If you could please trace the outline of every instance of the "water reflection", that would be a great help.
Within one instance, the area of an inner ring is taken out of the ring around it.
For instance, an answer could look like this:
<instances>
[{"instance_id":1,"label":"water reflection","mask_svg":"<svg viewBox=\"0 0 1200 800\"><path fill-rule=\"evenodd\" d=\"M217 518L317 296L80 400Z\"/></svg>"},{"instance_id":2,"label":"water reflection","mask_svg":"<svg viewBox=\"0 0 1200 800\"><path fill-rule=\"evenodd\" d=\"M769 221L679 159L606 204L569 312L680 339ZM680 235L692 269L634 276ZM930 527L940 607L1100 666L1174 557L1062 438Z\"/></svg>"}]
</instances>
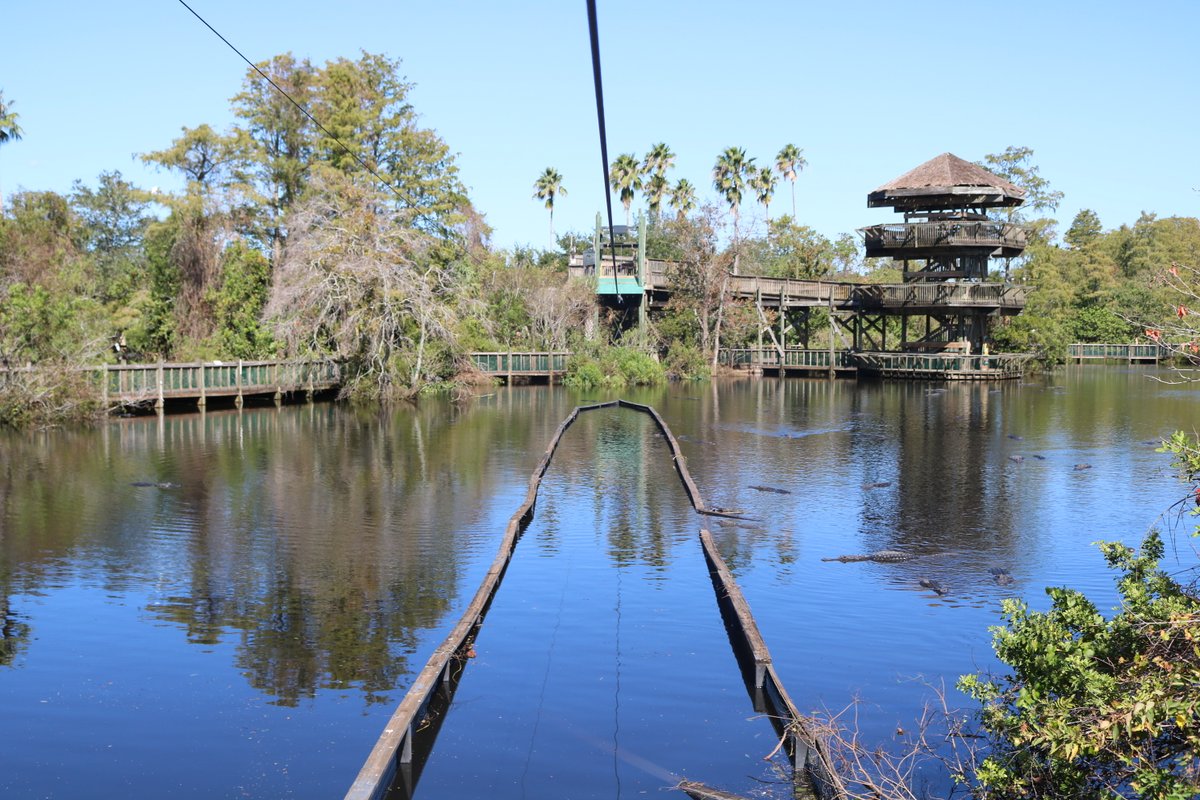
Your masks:
<instances>
[{"instance_id":1,"label":"water reflection","mask_svg":"<svg viewBox=\"0 0 1200 800\"><path fill-rule=\"evenodd\" d=\"M146 792L183 797L225 796L245 784L264 797L327 796L344 790L408 682L472 594L547 442L561 418L578 403L612 398L538 387L499 388L463 407L433 399L380 416L327 405L118 421L97 431L0 434L0 733L7 743L0 795L73 797L56 781L87 788L73 795L120 795L128 774L164 773ZM901 678L956 675L993 664L987 633L1000 598L1014 594L1044 606L1041 586L1078 586L1105 609L1115 597L1111 577L1090 543L1103 538L1135 543L1179 493L1166 458L1144 443L1193 424L1200 389L1165 388L1146 379L1149 370L1089 367L1003 387L778 379L672 386L624 393L628 399L656 405L680 439L692 473L709 503L746 510L749 520L714 520L713 535L754 609L785 682L804 708L838 707L857 693L888 710L863 714L864 726L884 736L923 698ZM623 432L601 416L570 438L577 454L555 466L571 503L542 502L517 557L553 561L579 550L563 533L584 517L603 521L586 567L638 586L650 608L684 571L671 517L655 511L678 503L678 482L652 429ZM152 730L178 730L182 720L219 751L219 772L164 754ZM58 758L63 724L94 743L118 731L116 750L97 744L86 767ZM901 563L825 563L821 557L897 548L920 556ZM556 609L564 587L530 583ZM545 615L515 613L517 624L547 625ZM95 689L123 679L126 693L114 696ZM581 638L597 634L591 619L574 622ZM921 577L949 590L940 597L919 585ZM992 568L1008 569L1014 583L998 585ZM708 586L702 612L714 613Z\"/></svg>"},{"instance_id":2,"label":"water reflection","mask_svg":"<svg viewBox=\"0 0 1200 800\"><path fill-rule=\"evenodd\" d=\"M146 584L154 587L146 612L154 619L178 625L190 643L212 646L232 635L237 642L237 669L280 705L292 706L323 688L360 687L366 702L384 702L409 669L416 631L436 626L462 590L462 551L472 549L502 483L516 483L510 470L493 470L496 448L524 452L543 427L538 416L430 404L381 417L357 417L330 406L128 420L94 432L31 436L9 440L0 481L3 527L3 659L9 662L30 630L9 606L11 594L66 586L80 568L113 593Z\"/></svg>"}]
</instances>

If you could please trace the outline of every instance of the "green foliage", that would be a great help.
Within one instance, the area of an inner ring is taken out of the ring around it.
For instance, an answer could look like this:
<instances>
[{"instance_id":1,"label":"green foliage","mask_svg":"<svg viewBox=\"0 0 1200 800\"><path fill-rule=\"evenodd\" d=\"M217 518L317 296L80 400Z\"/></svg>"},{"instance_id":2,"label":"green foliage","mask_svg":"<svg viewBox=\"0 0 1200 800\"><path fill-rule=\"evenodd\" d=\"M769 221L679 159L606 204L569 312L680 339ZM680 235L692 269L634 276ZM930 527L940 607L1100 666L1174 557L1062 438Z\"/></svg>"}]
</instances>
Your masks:
<instances>
[{"instance_id":1,"label":"green foliage","mask_svg":"<svg viewBox=\"0 0 1200 800\"><path fill-rule=\"evenodd\" d=\"M1129 796L1159 800L1186 800L1200 791L1200 627L1200 600L1159 568L1164 548L1158 533L1149 534L1138 552L1117 542L1100 544L1109 566L1121 572L1117 585L1123 603L1115 615L1107 620L1083 594L1066 588L1048 589L1053 605L1047 612L1032 612L1021 600L1004 601L1005 626L994 629L994 646L999 657L1013 669L1013 674L999 679L975 675L963 677L959 687L982 703L981 721L993 748L977 772L977 796L1000 800L1035 797L1090 798Z\"/></svg>"},{"instance_id":2,"label":"green foliage","mask_svg":"<svg viewBox=\"0 0 1200 800\"><path fill-rule=\"evenodd\" d=\"M614 346L594 350L588 353L577 353L568 362L564 384L573 388L589 390L598 388L619 389L627 386L654 385L663 382L667 376L661 364L642 351L631 347Z\"/></svg>"},{"instance_id":3,"label":"green foliage","mask_svg":"<svg viewBox=\"0 0 1200 800\"><path fill-rule=\"evenodd\" d=\"M633 153L620 154L610 166L610 184L612 189L618 192L626 213L626 225L630 224L631 206L636 192L642 188L643 174L639 162Z\"/></svg>"},{"instance_id":4,"label":"green foliage","mask_svg":"<svg viewBox=\"0 0 1200 800\"><path fill-rule=\"evenodd\" d=\"M1068 331L1056 319L1027 312L1005 321L992 330L992 336L995 352L1033 353L1037 362L1044 366L1051 366L1065 361L1070 336Z\"/></svg>"},{"instance_id":5,"label":"green foliage","mask_svg":"<svg viewBox=\"0 0 1200 800\"><path fill-rule=\"evenodd\" d=\"M1080 309L1070 318L1071 328L1071 338L1077 342L1089 342L1120 343L1132 340L1139 332L1111 308L1094 306Z\"/></svg>"},{"instance_id":6,"label":"green foliage","mask_svg":"<svg viewBox=\"0 0 1200 800\"><path fill-rule=\"evenodd\" d=\"M126 300L137 287L144 265L144 256L141 239L151 219L148 211L149 203L138 189L123 179L119 171L101 173L95 191L80 181L75 182L71 203L80 225L79 234L85 250L93 258L95 274L95 295L103 301Z\"/></svg>"},{"instance_id":7,"label":"green foliage","mask_svg":"<svg viewBox=\"0 0 1200 800\"><path fill-rule=\"evenodd\" d=\"M790 216L769 221L769 229L766 238L748 240L744 243L745 253L743 263L747 272L772 277L800 279L814 279L828 276L835 269L835 259L846 259L845 242L841 245L843 249L838 251L828 239L811 228L796 224Z\"/></svg>"},{"instance_id":8,"label":"green foliage","mask_svg":"<svg viewBox=\"0 0 1200 800\"><path fill-rule=\"evenodd\" d=\"M1102 234L1102 226L1099 216L1090 209L1082 209L1075 217L1063 238L1072 249L1084 248L1096 242Z\"/></svg>"},{"instance_id":9,"label":"green foliage","mask_svg":"<svg viewBox=\"0 0 1200 800\"><path fill-rule=\"evenodd\" d=\"M1189 484L1189 493L1184 502L1185 506L1190 503L1193 507L1190 512L1193 516L1200 516L1200 440L1195 435L1190 436L1182 431L1175 431L1169 439L1165 440L1159 452L1170 453L1173 457L1173 463L1180 477ZM1199 524L1192 535L1200 537L1200 525Z\"/></svg>"},{"instance_id":10,"label":"green foliage","mask_svg":"<svg viewBox=\"0 0 1200 800\"><path fill-rule=\"evenodd\" d=\"M228 247L222 256L220 285L209 296L216 320L217 330L215 337L216 352L225 358L247 359L266 358L274 354L275 344L273 337L263 324L262 317L267 300L270 281L270 262L261 252L252 248L244 241L237 241Z\"/></svg>"},{"instance_id":11,"label":"green foliage","mask_svg":"<svg viewBox=\"0 0 1200 800\"><path fill-rule=\"evenodd\" d=\"M91 354L104 347L98 343L105 339L102 316L96 303L88 298L60 292L53 292L42 286L31 286L19 283L9 287L6 293L0 297L0 352L12 365L22 365L27 362L61 364L74 362L78 357Z\"/></svg>"},{"instance_id":12,"label":"green foliage","mask_svg":"<svg viewBox=\"0 0 1200 800\"><path fill-rule=\"evenodd\" d=\"M680 341L670 341L664 361L665 376L673 380L698 380L709 376L710 372L709 364L702 351L697 346Z\"/></svg>"},{"instance_id":13,"label":"green foliage","mask_svg":"<svg viewBox=\"0 0 1200 800\"><path fill-rule=\"evenodd\" d=\"M0 145L21 139L23 132L17 121L20 115L11 110L15 102L4 100L3 91L0 91Z\"/></svg>"}]
</instances>

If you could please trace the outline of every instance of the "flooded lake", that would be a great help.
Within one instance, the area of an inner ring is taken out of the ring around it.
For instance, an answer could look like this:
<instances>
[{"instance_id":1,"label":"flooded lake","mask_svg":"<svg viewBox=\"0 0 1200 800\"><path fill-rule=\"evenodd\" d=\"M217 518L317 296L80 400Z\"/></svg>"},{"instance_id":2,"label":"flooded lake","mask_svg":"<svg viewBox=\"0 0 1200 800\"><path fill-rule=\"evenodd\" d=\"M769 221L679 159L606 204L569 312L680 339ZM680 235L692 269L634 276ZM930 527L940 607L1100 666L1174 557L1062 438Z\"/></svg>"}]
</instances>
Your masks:
<instances>
[{"instance_id":1,"label":"flooded lake","mask_svg":"<svg viewBox=\"0 0 1200 800\"><path fill-rule=\"evenodd\" d=\"M879 742L913 722L940 682L950 688L962 673L999 668L989 644L1002 597L1019 596L1044 609L1046 586L1071 584L1107 608L1115 601L1113 581L1093 543L1106 538L1136 544L1183 493L1157 440L1196 423L1200 389L1154 383L1151 369L1089 366L1002 385L751 380L677 385L620 395L655 406L679 438L693 476L710 504L741 509L753 520L702 520L691 511L665 445L648 419L631 411L591 411L567 432L419 782L416 797L620 797L654 793L682 776L746 794L769 791L780 775L765 757L776 746L775 731L753 710L718 611L695 531L706 521L757 618L781 678L802 710L839 711L857 698L862 735ZM468 604L556 426L576 404L618 396L545 387L500 387L461 406L435 399L370 415L330 404L118 420L91 431L0 434L0 796L71 798L118 796L325 798L343 795L410 682ZM886 548L915 554L902 564L822 560ZM1164 566L1173 571L1196 563L1192 540L1180 532ZM992 570L1006 570L1014 582L999 586Z\"/></svg>"}]
</instances>

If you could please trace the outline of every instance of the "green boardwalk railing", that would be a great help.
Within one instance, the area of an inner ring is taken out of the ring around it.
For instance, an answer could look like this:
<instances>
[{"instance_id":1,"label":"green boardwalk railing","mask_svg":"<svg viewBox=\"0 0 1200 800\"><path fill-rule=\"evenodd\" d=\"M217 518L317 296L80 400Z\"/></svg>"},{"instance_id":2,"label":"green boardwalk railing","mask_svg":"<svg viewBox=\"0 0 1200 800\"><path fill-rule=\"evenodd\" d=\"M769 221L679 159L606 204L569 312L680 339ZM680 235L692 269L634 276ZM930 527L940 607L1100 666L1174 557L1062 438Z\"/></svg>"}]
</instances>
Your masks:
<instances>
[{"instance_id":1,"label":"green boardwalk railing","mask_svg":"<svg viewBox=\"0 0 1200 800\"><path fill-rule=\"evenodd\" d=\"M782 362L785 369L808 370L828 370L832 361L835 370L854 370L855 366L851 359L849 351L842 350L784 348ZM720 350L719 363L734 368L778 369L781 364L780 351L775 348L728 348Z\"/></svg>"},{"instance_id":2,"label":"green boardwalk railing","mask_svg":"<svg viewBox=\"0 0 1200 800\"><path fill-rule=\"evenodd\" d=\"M208 397L236 397L325 391L340 386L342 378L342 363L332 360L307 361L284 360L274 361L203 362L105 365L95 368L104 403L133 404L152 402L159 406L168 399L194 399L203 404Z\"/></svg>"},{"instance_id":3,"label":"green boardwalk railing","mask_svg":"<svg viewBox=\"0 0 1200 800\"><path fill-rule=\"evenodd\" d=\"M550 377L565 373L568 361L573 353L567 352L474 352L469 355L475 367L485 373L498 376L543 376Z\"/></svg>"},{"instance_id":4,"label":"green boardwalk railing","mask_svg":"<svg viewBox=\"0 0 1200 800\"><path fill-rule=\"evenodd\" d=\"M1131 362L1157 362L1168 357L1168 351L1165 346L1155 343L1130 343L1126 344L1110 343L1077 343L1068 345L1068 358L1078 362L1089 360L1111 360Z\"/></svg>"}]
</instances>

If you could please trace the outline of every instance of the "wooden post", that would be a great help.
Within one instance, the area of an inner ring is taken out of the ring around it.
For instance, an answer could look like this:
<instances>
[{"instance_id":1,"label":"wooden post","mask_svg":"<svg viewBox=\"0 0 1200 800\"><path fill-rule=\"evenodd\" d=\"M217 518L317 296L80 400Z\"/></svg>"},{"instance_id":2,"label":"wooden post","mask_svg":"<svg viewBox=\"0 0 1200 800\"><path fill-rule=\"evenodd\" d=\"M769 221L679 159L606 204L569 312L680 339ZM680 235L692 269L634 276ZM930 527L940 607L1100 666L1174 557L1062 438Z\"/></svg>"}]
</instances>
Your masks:
<instances>
[{"instance_id":1,"label":"wooden post","mask_svg":"<svg viewBox=\"0 0 1200 800\"><path fill-rule=\"evenodd\" d=\"M829 325L830 323L828 353L829 357L828 374L828 378L831 380L835 378L835 362L834 341L836 333L836 324L834 316L834 305L831 291L828 305Z\"/></svg>"},{"instance_id":2,"label":"wooden post","mask_svg":"<svg viewBox=\"0 0 1200 800\"><path fill-rule=\"evenodd\" d=\"M206 408L206 374L204 362L200 362L199 368L199 390L198 409L203 412Z\"/></svg>"},{"instance_id":3,"label":"wooden post","mask_svg":"<svg viewBox=\"0 0 1200 800\"><path fill-rule=\"evenodd\" d=\"M242 374L243 362L239 359L235 376L235 383L237 388L237 392L235 400L235 406L240 409L243 407L242 380Z\"/></svg>"},{"instance_id":4,"label":"wooden post","mask_svg":"<svg viewBox=\"0 0 1200 800\"><path fill-rule=\"evenodd\" d=\"M162 414L165 406L164 391L164 372L163 363L160 358L157 364L156 374L157 388L157 398L155 406L157 413Z\"/></svg>"},{"instance_id":5,"label":"wooden post","mask_svg":"<svg viewBox=\"0 0 1200 800\"><path fill-rule=\"evenodd\" d=\"M507 354L507 381L508 385L512 386L512 374L513 368L512 361L513 355L511 349Z\"/></svg>"},{"instance_id":6,"label":"wooden post","mask_svg":"<svg viewBox=\"0 0 1200 800\"><path fill-rule=\"evenodd\" d=\"M109 375L108 364L104 364L102 368L102 402L106 412L107 412L109 400Z\"/></svg>"}]
</instances>

